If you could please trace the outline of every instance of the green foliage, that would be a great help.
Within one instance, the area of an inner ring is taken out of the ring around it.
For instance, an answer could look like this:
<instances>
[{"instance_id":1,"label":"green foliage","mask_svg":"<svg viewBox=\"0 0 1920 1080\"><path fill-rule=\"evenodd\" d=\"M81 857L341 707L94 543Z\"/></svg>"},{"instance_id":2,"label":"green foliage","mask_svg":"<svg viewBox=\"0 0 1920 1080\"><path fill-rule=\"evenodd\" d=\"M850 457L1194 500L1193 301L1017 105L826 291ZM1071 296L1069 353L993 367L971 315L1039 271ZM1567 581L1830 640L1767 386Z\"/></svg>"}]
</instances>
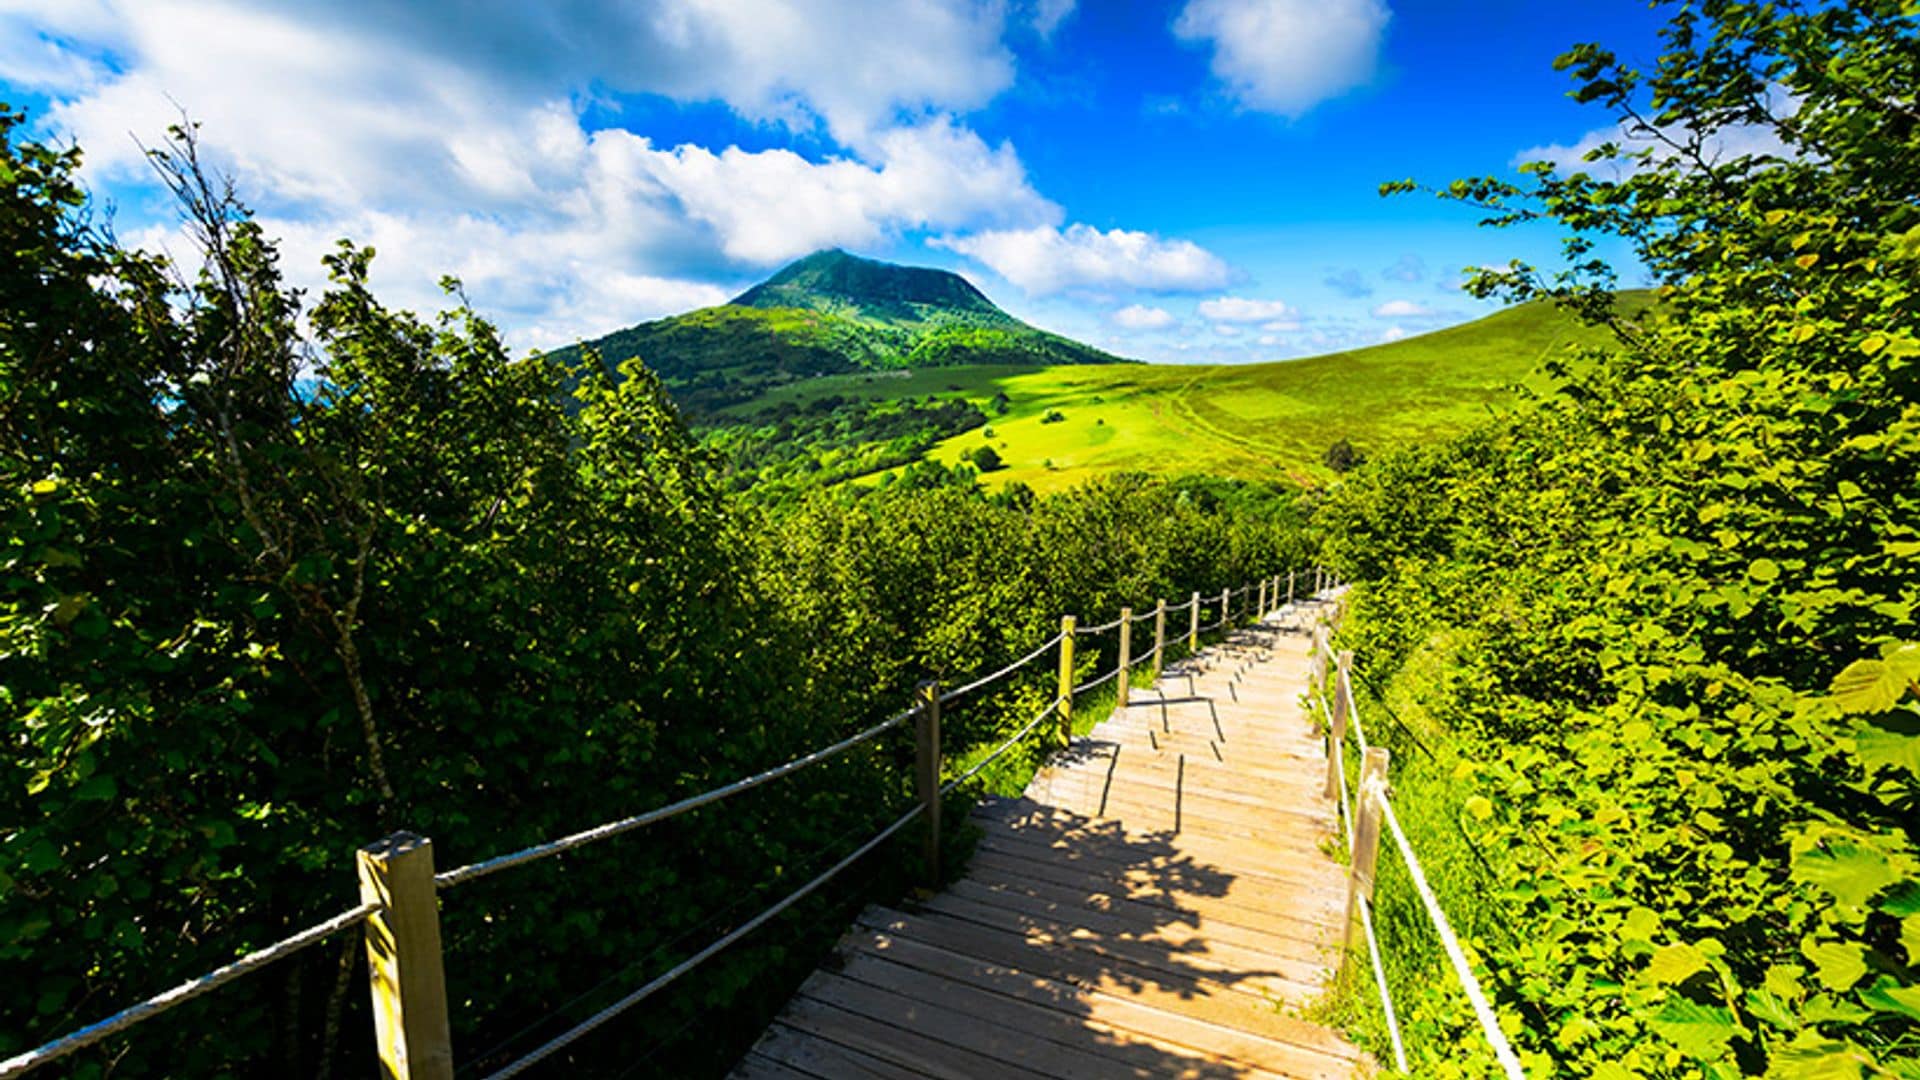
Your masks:
<instances>
[{"instance_id":1,"label":"green foliage","mask_svg":"<svg viewBox=\"0 0 1920 1080\"><path fill-rule=\"evenodd\" d=\"M1430 717L1431 760L1376 723L1413 787L1451 781L1459 808L1430 810L1413 838L1427 856L1478 852L1485 869L1443 896L1492 974L1501 1010L1536 1073L1602 1076L1910 1076L1920 1072L1914 969L1913 735L1911 617L1919 598L1920 406L1916 392L1920 130L1913 122L1920 49L1911 4L1755 5L1711 1L1677 8L1656 70L1635 72L1595 45L1568 54L1580 91L1669 139L1606 179L1533 168L1531 186L1464 180L1442 194L1490 209L1497 225L1545 218L1569 227L1570 271L1546 278L1523 266L1479 277L1478 289L1551 298L1616 329L1618 354L1548 367L1554 383L1521 412L1447 445L1384 455L1346 477L1318 517L1337 565L1362 584L1344 637L1404 711ZM1474 1075L1478 1040L1430 951L1425 972L1399 980L1420 1075ZM1628 240L1662 285L1660 307L1635 314L1616 309L1593 245L1606 233ZM1788 152L1715 157L1705 139L1736 122L1767 126ZM1383 874L1382 914L1404 899Z\"/></svg>"},{"instance_id":2,"label":"green foliage","mask_svg":"<svg viewBox=\"0 0 1920 1080\"><path fill-rule=\"evenodd\" d=\"M508 357L492 327L462 303L431 321L384 307L367 287L373 252L344 243L327 260L332 286L304 313L257 224L198 167L189 131L153 157L208 249L202 274L184 285L165 262L126 252L88 224L75 153L14 142L18 116L0 117L0 706L0 1057L80 1026L352 905L352 850L403 827L432 837L441 866L459 865L707 790L817 747L899 709L920 677L957 681L1032 648L1060 616L1240 582L1304 553L1290 498L1265 488L1120 480L1044 502L1016 484L987 495L971 470L915 461L886 489L819 490L785 508L734 502L648 367ZM644 982L843 856L910 799L911 735L899 731L850 754L647 830L447 891L442 914L456 1051L462 1066L495 1067ZM348 932L71 1060L75 1077L373 1072L358 935ZM582 1044L565 1068L583 1074L642 1064L667 1076L720 1072L871 896L895 896L910 859L887 851ZM859 438L976 426L978 410L949 401L828 407L809 419ZM954 707L946 752L958 760L1045 701L1047 672Z\"/></svg>"}]
</instances>

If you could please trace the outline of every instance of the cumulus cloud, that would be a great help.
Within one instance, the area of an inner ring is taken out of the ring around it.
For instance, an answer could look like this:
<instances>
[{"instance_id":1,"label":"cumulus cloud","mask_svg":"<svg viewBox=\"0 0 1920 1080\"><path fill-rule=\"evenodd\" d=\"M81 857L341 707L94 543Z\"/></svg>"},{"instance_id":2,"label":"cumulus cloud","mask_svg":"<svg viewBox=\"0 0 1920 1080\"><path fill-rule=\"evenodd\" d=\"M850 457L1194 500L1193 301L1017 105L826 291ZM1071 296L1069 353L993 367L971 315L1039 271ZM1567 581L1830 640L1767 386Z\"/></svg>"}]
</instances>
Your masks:
<instances>
[{"instance_id":1,"label":"cumulus cloud","mask_svg":"<svg viewBox=\"0 0 1920 1080\"><path fill-rule=\"evenodd\" d=\"M1162 238L1149 233L1116 229L1105 231L1077 222L1063 229L1049 226L987 231L938 238L930 242L981 262L1029 294L1044 295L1071 289L1129 288L1165 292L1202 291L1223 286L1232 276L1226 262L1190 241Z\"/></svg>"},{"instance_id":2,"label":"cumulus cloud","mask_svg":"<svg viewBox=\"0 0 1920 1080\"><path fill-rule=\"evenodd\" d=\"M1380 342L1385 343L1400 340L1408 336L1409 332L1400 326L1396 325L1388 328L1380 334Z\"/></svg>"},{"instance_id":3,"label":"cumulus cloud","mask_svg":"<svg viewBox=\"0 0 1920 1080\"><path fill-rule=\"evenodd\" d=\"M1317 105L1367 83L1374 74L1384 33L1391 14L1384 0L1189 0L1174 22L1173 31L1181 40L1209 45L1213 51L1211 70L1242 106L1293 118L1302 115Z\"/></svg>"},{"instance_id":4,"label":"cumulus cloud","mask_svg":"<svg viewBox=\"0 0 1920 1080\"><path fill-rule=\"evenodd\" d=\"M1358 269L1351 268L1343 268L1322 279L1324 284L1346 298L1358 299L1370 296L1375 291Z\"/></svg>"},{"instance_id":5,"label":"cumulus cloud","mask_svg":"<svg viewBox=\"0 0 1920 1080\"><path fill-rule=\"evenodd\" d=\"M1292 306L1280 300L1261 300L1228 296L1211 299L1199 303L1197 310L1202 316L1217 323L1257 323L1280 324L1279 329L1296 320L1298 313Z\"/></svg>"},{"instance_id":6,"label":"cumulus cloud","mask_svg":"<svg viewBox=\"0 0 1920 1080\"><path fill-rule=\"evenodd\" d=\"M1177 322L1174 315L1162 308L1135 304L1124 307L1114 312L1111 317L1113 322L1126 329L1140 331L1167 329Z\"/></svg>"},{"instance_id":7,"label":"cumulus cloud","mask_svg":"<svg viewBox=\"0 0 1920 1080\"><path fill-rule=\"evenodd\" d=\"M1371 314L1376 318L1387 319L1410 319L1429 318L1438 314L1436 311L1414 301L1403 299L1394 299L1373 307Z\"/></svg>"},{"instance_id":8,"label":"cumulus cloud","mask_svg":"<svg viewBox=\"0 0 1920 1080\"><path fill-rule=\"evenodd\" d=\"M430 302L440 272L460 274L475 300L530 339L590 333L723 297L723 290L699 279L743 280L751 271L828 244L870 248L906 231L1052 227L1061 212L1034 190L1012 145L990 145L951 116L989 100L1012 80L1005 5L956 0L749 0L553 6L526 0L475 0L458 10L401 0L297 0L265 7L226 0L13 0L0 15L0 82L38 89L52 99L46 124L86 146L89 181L102 190L153 182L132 136L154 142L184 109L202 126L209 160L234 176L271 231L286 238L288 271L315 285L318 255L342 234L372 242L382 252L375 273L401 296ZM745 118L828 136L827 151L656 144L639 133L586 125L586 109L610 93L654 93L685 102L720 101ZM1064 19L1071 6L1049 1L1035 12Z\"/></svg>"}]
</instances>

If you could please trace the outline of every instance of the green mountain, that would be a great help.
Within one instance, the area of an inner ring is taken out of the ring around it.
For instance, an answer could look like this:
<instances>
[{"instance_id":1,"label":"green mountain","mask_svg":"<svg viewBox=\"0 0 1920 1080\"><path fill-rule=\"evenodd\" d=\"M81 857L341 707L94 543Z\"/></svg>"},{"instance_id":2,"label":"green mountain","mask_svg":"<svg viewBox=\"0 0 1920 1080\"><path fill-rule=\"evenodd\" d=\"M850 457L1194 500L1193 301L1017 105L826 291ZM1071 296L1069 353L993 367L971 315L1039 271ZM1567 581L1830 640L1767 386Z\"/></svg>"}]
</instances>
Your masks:
<instances>
[{"instance_id":1,"label":"green mountain","mask_svg":"<svg viewBox=\"0 0 1920 1080\"><path fill-rule=\"evenodd\" d=\"M983 364L1029 367L1122 363L1122 358L1031 326L1007 314L961 276L944 270L903 266L857 257L836 249L814 253L787 266L727 304L636 325L587 343L610 366L637 356L662 377L684 407L699 415L750 399L782 384L825 375ZM554 354L568 360L579 353L574 346Z\"/></svg>"}]
</instances>

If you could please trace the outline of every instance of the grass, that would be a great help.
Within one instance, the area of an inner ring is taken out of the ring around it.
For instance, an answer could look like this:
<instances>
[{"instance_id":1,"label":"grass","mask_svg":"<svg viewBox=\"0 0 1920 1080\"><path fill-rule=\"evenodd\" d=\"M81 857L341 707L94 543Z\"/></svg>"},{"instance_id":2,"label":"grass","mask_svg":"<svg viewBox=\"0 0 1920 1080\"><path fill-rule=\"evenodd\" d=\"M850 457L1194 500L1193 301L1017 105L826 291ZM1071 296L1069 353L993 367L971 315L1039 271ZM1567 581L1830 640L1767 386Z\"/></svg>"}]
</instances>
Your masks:
<instances>
[{"instance_id":1,"label":"grass","mask_svg":"<svg viewBox=\"0 0 1920 1080\"><path fill-rule=\"evenodd\" d=\"M781 399L801 402L829 394L859 398L962 396L988 411L992 436L976 430L942 441L927 456L954 465L981 445L993 445L1006 467L982 478L990 487L1019 481L1043 493L1068 487L1096 474L1129 470L1170 475L1194 473L1249 479L1287 478L1309 485L1332 476L1323 463L1328 447L1343 439L1367 453L1463 430L1496 409L1506 389L1529 381L1542 361L1571 345L1604 344L1605 332L1578 325L1556 309L1538 302L1509 309L1475 322L1384 345L1305 359L1246 365L1075 365L1048 367L974 366L824 377L784 385L725 413L743 416ZM1006 395L1011 407L997 416L988 405L997 393ZM1631 294L1629 304L1644 303L1644 294ZM1047 423L1050 411L1065 418Z\"/></svg>"},{"instance_id":2,"label":"grass","mask_svg":"<svg viewBox=\"0 0 1920 1080\"><path fill-rule=\"evenodd\" d=\"M1513 931L1496 898L1499 887L1460 827L1468 784L1459 777L1462 760L1452 751L1448 737L1410 688L1440 678L1446 647L1419 650L1387 688L1375 688L1356 680L1355 707L1370 744L1391 749L1392 805L1443 911L1475 962L1475 974L1489 995L1497 993L1497 974L1479 960L1485 943L1496 940L1510 944ZM1372 914L1390 994L1398 1015L1412 1076L1428 1075L1445 1062L1459 1075L1494 1075L1497 1069L1394 840L1383 825ZM1386 1075L1394 1075L1392 1046L1363 935L1356 925L1353 951L1326 998L1309 1010L1309 1018L1342 1028L1355 1043L1374 1054ZM1361 754L1351 732L1343 753L1349 790L1357 792Z\"/></svg>"}]
</instances>

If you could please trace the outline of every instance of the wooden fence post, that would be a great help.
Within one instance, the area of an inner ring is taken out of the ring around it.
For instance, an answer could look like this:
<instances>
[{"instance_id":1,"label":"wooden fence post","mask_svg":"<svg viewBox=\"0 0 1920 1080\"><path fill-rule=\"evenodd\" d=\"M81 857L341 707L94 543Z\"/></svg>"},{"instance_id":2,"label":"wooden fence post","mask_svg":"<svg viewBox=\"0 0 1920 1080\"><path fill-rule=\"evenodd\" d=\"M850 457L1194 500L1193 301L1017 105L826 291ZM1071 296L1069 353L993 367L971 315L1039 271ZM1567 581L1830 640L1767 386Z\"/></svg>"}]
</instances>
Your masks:
<instances>
[{"instance_id":1,"label":"wooden fence post","mask_svg":"<svg viewBox=\"0 0 1920 1080\"><path fill-rule=\"evenodd\" d=\"M1190 653L1198 651L1198 631L1200 620L1200 593L1196 591L1192 594L1190 614L1189 645Z\"/></svg>"},{"instance_id":2,"label":"wooden fence post","mask_svg":"<svg viewBox=\"0 0 1920 1080\"><path fill-rule=\"evenodd\" d=\"M1132 613L1131 607L1122 607L1120 611L1119 641L1118 646L1117 709L1126 709L1130 700L1131 635Z\"/></svg>"},{"instance_id":3,"label":"wooden fence post","mask_svg":"<svg viewBox=\"0 0 1920 1080\"><path fill-rule=\"evenodd\" d=\"M1263 577L1259 583L1259 595L1258 608L1255 614L1256 622L1264 619L1268 611L1268 594L1269 580Z\"/></svg>"},{"instance_id":4,"label":"wooden fence post","mask_svg":"<svg viewBox=\"0 0 1920 1080\"><path fill-rule=\"evenodd\" d=\"M1338 653L1336 685L1331 709L1332 717L1330 734L1335 747L1344 748L1344 736L1348 722L1348 677L1353 654L1348 649ZM1339 753L1330 753L1326 797L1332 798L1338 795L1338 786L1342 781L1340 774L1340 763L1343 751Z\"/></svg>"},{"instance_id":5,"label":"wooden fence post","mask_svg":"<svg viewBox=\"0 0 1920 1080\"><path fill-rule=\"evenodd\" d=\"M1155 640L1153 666L1153 678L1157 685L1162 672L1166 624L1166 601L1160 598L1157 602L1155 621Z\"/></svg>"},{"instance_id":6,"label":"wooden fence post","mask_svg":"<svg viewBox=\"0 0 1920 1080\"><path fill-rule=\"evenodd\" d=\"M1074 665L1074 638L1076 623L1074 615L1062 616L1059 670L1059 687L1058 698L1060 709L1060 727L1063 739L1063 747L1071 746L1072 730L1072 708Z\"/></svg>"},{"instance_id":7,"label":"wooden fence post","mask_svg":"<svg viewBox=\"0 0 1920 1080\"><path fill-rule=\"evenodd\" d=\"M1223 629L1230 625L1231 597L1231 589L1223 589L1221 596L1221 612L1220 619Z\"/></svg>"},{"instance_id":8,"label":"wooden fence post","mask_svg":"<svg viewBox=\"0 0 1920 1080\"><path fill-rule=\"evenodd\" d=\"M1295 596L1295 581L1296 571L1289 569L1287 576L1287 603L1290 607L1294 602Z\"/></svg>"},{"instance_id":9,"label":"wooden fence post","mask_svg":"<svg viewBox=\"0 0 1920 1080\"><path fill-rule=\"evenodd\" d=\"M1375 746L1368 748L1364 755L1355 813L1353 844L1350 856L1349 884L1343 960L1352 947L1353 928L1361 898L1371 903L1374 891L1383 802L1387 796L1387 774L1390 757L1387 748Z\"/></svg>"},{"instance_id":10,"label":"wooden fence post","mask_svg":"<svg viewBox=\"0 0 1920 1080\"><path fill-rule=\"evenodd\" d=\"M922 803L926 829L924 845L925 885L929 888L938 888L941 881L940 862L941 804L940 781L941 764L939 687L936 681L922 681L917 688L919 707L916 717L916 767L917 793Z\"/></svg>"},{"instance_id":11,"label":"wooden fence post","mask_svg":"<svg viewBox=\"0 0 1920 1080\"><path fill-rule=\"evenodd\" d=\"M449 1080L454 1074L431 842L413 833L399 832L356 853L361 901L382 905L364 924L380 1075L388 1080Z\"/></svg>"}]
</instances>

